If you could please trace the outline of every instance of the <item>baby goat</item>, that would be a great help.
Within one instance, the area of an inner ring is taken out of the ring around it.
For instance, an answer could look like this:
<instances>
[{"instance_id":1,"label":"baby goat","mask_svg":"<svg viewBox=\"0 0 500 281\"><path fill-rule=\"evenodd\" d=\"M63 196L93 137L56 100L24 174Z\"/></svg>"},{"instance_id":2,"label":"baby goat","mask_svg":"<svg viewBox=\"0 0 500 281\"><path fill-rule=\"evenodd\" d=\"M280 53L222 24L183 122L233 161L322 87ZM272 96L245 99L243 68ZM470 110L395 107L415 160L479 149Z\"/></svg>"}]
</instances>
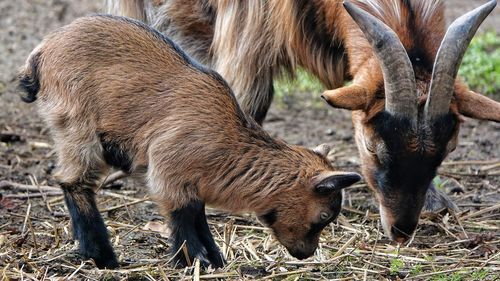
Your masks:
<instances>
[{"instance_id":1,"label":"baby goat","mask_svg":"<svg viewBox=\"0 0 500 281\"><path fill-rule=\"evenodd\" d=\"M230 88L219 74L198 64L182 52L177 45L156 31L136 21L118 17L98 15L79 19L49 35L31 54L20 77L20 85L27 94L22 97L25 102L37 101L40 114L50 127L58 157L58 171L55 177L60 183L71 218L75 238L79 241L81 255L94 259L98 267L114 268L119 265L109 241L105 225L98 211L95 200L96 185L112 167L131 173L145 176L152 196L157 203L162 214L170 218L174 253L185 243L189 256L177 255L176 261L181 265L191 264L193 258L198 258L204 266L222 267L224 260L211 234L206 220L204 206L208 204L232 212L253 211L274 233L277 238L293 256L302 259L312 255L317 246L321 230L337 217L341 206L341 189L361 180L357 173L335 172L325 156L329 150L323 145L313 150L287 144L271 137L255 122L241 110Z\"/></svg>"}]
</instances>

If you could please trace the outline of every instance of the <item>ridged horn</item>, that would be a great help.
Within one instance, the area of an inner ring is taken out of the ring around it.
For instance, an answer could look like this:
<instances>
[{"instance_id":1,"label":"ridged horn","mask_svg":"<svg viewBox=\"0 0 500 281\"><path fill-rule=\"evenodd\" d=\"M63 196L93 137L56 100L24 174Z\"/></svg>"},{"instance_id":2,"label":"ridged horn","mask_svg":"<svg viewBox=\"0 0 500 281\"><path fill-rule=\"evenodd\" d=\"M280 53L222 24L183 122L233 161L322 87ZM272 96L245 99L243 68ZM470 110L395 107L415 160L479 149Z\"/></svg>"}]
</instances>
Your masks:
<instances>
[{"instance_id":1,"label":"ridged horn","mask_svg":"<svg viewBox=\"0 0 500 281\"><path fill-rule=\"evenodd\" d=\"M380 62L383 74L385 93L385 110L393 115L404 116L416 120L418 114L417 95L414 71L410 60L404 47L395 32L385 24L372 15L346 0L342 3L347 11L360 28L366 38L372 46L374 52Z\"/></svg>"},{"instance_id":2,"label":"ridged horn","mask_svg":"<svg viewBox=\"0 0 500 281\"><path fill-rule=\"evenodd\" d=\"M440 46L434 63L432 77L427 100L425 106L424 113L427 120L431 120L449 112L450 103L453 95L456 76L464 54L472 39L480 25L497 4L497 0L493 0L465 14L454 21L448 29Z\"/></svg>"}]
</instances>

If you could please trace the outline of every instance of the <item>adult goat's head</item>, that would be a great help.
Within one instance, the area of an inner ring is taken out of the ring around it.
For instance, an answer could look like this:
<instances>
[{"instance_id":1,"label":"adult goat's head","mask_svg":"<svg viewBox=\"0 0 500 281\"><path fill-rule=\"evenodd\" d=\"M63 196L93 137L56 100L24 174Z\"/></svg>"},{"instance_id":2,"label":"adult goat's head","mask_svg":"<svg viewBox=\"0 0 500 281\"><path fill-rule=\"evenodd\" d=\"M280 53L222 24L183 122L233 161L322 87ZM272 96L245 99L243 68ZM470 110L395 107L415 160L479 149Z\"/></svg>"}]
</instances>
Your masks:
<instances>
[{"instance_id":1,"label":"adult goat's head","mask_svg":"<svg viewBox=\"0 0 500 281\"><path fill-rule=\"evenodd\" d=\"M397 241L403 242L414 232L429 188L443 159L456 147L461 115L500 122L500 104L468 90L466 86L456 81L457 74L463 55L479 26L496 5L496 0L491 1L453 21L441 42L432 39L441 37L430 34L420 34L421 38L412 37L412 29L422 28L419 32L433 31L431 27L422 27L424 20L414 19L411 12L402 15L405 19L407 28L391 29L380 19L356 5L347 1L343 2L345 8L367 39L375 56L365 61L365 65L359 66L360 71L353 75L352 85L323 93L323 97L331 106L353 110L353 120L356 132L356 140L361 156L364 176L375 193L379 204L383 226L388 236ZM433 52L431 46L427 46L429 39L435 45L441 43Z\"/></svg>"}]
</instances>

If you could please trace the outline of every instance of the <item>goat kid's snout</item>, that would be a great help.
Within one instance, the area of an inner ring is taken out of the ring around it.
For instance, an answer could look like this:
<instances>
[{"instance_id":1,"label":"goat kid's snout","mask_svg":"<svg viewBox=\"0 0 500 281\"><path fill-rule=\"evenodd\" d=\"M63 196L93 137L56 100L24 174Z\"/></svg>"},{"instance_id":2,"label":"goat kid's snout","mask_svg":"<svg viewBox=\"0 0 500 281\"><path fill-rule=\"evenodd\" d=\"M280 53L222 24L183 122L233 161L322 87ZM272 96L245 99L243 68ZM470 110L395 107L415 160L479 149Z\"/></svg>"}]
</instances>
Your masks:
<instances>
[{"instance_id":1,"label":"goat kid's snout","mask_svg":"<svg viewBox=\"0 0 500 281\"><path fill-rule=\"evenodd\" d=\"M309 243L302 241L298 241L293 247L289 248L287 247L288 252L295 258L302 260L307 258L313 255L316 250L318 244L316 243Z\"/></svg>"}]
</instances>

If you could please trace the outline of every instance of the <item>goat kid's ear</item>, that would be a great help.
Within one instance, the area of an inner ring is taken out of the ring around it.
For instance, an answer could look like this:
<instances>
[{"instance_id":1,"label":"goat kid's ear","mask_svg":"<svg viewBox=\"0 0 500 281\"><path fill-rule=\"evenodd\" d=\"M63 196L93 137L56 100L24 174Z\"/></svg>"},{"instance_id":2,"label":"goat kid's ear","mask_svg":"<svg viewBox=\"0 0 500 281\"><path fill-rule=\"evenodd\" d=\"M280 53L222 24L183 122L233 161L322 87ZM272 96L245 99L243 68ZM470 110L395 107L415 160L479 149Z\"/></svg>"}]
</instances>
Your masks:
<instances>
[{"instance_id":1,"label":"goat kid's ear","mask_svg":"<svg viewBox=\"0 0 500 281\"><path fill-rule=\"evenodd\" d=\"M347 86L333 90L328 90L324 92L321 96L329 105L335 108L347 109L352 111L365 109L368 103L368 97L366 89L357 85L353 84L348 86Z\"/></svg>"},{"instance_id":2,"label":"goat kid's ear","mask_svg":"<svg viewBox=\"0 0 500 281\"><path fill-rule=\"evenodd\" d=\"M313 151L314 152L317 154L321 155L325 157L327 157L331 149L331 146L325 143L323 144L321 144L314 148Z\"/></svg>"},{"instance_id":3,"label":"goat kid's ear","mask_svg":"<svg viewBox=\"0 0 500 281\"><path fill-rule=\"evenodd\" d=\"M320 194L327 194L335 191L339 191L354 184L362 179L360 175L356 173L346 172L331 172L327 173L318 175L318 182L314 187L316 192Z\"/></svg>"},{"instance_id":4,"label":"goat kid's ear","mask_svg":"<svg viewBox=\"0 0 500 281\"><path fill-rule=\"evenodd\" d=\"M461 92L456 92L455 95L459 113L465 116L476 119L493 121L496 122L500 122L500 103L493 100L480 94L476 93L472 91L465 91Z\"/></svg>"}]
</instances>

